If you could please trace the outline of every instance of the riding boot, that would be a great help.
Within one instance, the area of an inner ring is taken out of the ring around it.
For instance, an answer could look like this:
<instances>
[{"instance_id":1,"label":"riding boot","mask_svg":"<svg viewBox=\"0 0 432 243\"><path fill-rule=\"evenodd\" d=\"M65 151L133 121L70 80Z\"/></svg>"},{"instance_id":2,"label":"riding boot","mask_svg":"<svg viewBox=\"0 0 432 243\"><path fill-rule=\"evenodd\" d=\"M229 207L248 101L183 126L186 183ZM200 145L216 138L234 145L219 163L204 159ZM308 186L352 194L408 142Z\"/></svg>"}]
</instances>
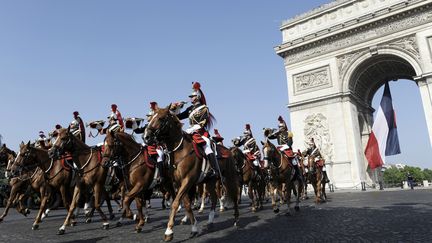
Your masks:
<instances>
[{"instance_id":1,"label":"riding boot","mask_svg":"<svg viewBox=\"0 0 432 243\"><path fill-rule=\"evenodd\" d=\"M163 162L157 162L156 165L158 169L158 174L159 172L158 178L160 182L163 180L163 172L162 174L163 168Z\"/></svg>"},{"instance_id":2,"label":"riding boot","mask_svg":"<svg viewBox=\"0 0 432 243\"><path fill-rule=\"evenodd\" d=\"M207 157L209 161L210 165L212 168L214 172L214 174L217 178L218 177L222 178L219 172L220 171L219 169L219 165L217 161L217 159L214 153L211 153L207 155Z\"/></svg>"},{"instance_id":3,"label":"riding boot","mask_svg":"<svg viewBox=\"0 0 432 243\"><path fill-rule=\"evenodd\" d=\"M325 171L323 171L323 176L325 183L329 183L330 181L327 175L327 172Z\"/></svg>"}]
</instances>

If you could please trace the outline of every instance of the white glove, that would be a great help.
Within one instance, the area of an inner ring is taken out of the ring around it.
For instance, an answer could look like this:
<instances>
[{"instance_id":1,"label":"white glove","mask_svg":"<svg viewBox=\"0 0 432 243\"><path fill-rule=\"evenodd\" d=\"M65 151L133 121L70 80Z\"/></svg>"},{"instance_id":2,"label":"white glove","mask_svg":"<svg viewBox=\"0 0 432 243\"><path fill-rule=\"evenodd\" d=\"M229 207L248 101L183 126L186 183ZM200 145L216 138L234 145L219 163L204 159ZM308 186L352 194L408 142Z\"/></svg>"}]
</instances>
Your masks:
<instances>
[{"instance_id":1,"label":"white glove","mask_svg":"<svg viewBox=\"0 0 432 243\"><path fill-rule=\"evenodd\" d=\"M134 118L132 121L132 129L134 130L138 128L137 122L136 122Z\"/></svg>"},{"instance_id":2,"label":"white glove","mask_svg":"<svg viewBox=\"0 0 432 243\"><path fill-rule=\"evenodd\" d=\"M186 128L186 133L191 134L197 130L198 130L202 127L201 126L197 124L193 126L187 129Z\"/></svg>"},{"instance_id":3,"label":"white glove","mask_svg":"<svg viewBox=\"0 0 432 243\"><path fill-rule=\"evenodd\" d=\"M255 161L254 159L253 164L258 167L260 165L258 161L256 159Z\"/></svg>"}]
</instances>

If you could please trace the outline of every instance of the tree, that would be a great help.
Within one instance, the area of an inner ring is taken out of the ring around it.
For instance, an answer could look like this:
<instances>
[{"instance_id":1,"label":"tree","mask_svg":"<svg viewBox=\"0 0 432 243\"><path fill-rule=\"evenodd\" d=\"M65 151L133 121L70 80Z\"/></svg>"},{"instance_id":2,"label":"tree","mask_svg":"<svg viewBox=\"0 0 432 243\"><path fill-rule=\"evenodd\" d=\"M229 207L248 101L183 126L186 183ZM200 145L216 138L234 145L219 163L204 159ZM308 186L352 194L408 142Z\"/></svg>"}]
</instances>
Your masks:
<instances>
[{"instance_id":1,"label":"tree","mask_svg":"<svg viewBox=\"0 0 432 243\"><path fill-rule=\"evenodd\" d=\"M424 180L432 181L432 170L428 169L425 169L423 170Z\"/></svg>"},{"instance_id":2,"label":"tree","mask_svg":"<svg viewBox=\"0 0 432 243\"><path fill-rule=\"evenodd\" d=\"M400 186L402 182L402 181L406 180L406 178L403 172L400 170L394 167L392 167L385 170L383 176L384 183L389 186Z\"/></svg>"}]
</instances>

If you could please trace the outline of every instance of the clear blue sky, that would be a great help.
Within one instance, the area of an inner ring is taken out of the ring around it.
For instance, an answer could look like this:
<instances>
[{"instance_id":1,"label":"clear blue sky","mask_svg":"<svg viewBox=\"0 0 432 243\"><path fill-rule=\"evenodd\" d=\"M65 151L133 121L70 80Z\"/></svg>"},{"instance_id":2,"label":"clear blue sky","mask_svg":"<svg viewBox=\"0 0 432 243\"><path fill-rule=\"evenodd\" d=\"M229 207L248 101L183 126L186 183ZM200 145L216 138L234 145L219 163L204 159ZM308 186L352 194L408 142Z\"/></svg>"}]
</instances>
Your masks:
<instances>
[{"instance_id":1,"label":"clear blue sky","mask_svg":"<svg viewBox=\"0 0 432 243\"><path fill-rule=\"evenodd\" d=\"M286 76L282 59L275 54L273 47L281 43L282 37L279 28L283 20L328 2L327 0L307 1L294 0L270 1L112 1L103 0L46 1L0 1L0 74L1 108L0 133L9 146L16 150L20 141L35 140L39 130L50 131L57 122L65 126L72 120L72 112L78 110L85 121L104 119L110 113L110 104L116 103L124 116L144 117L148 110L149 102L154 100L163 106L173 101L188 100L192 80L201 82L211 110L218 120L217 127L229 143L230 139L241 134L245 123L250 123L257 138L261 138L261 128L277 125L277 116L282 115L288 120ZM423 167L431 167L429 161L432 156L419 94L415 85L405 81L391 86L398 115L398 123L403 154L389 159ZM95 144L98 140L89 139L89 144Z\"/></svg>"}]
</instances>

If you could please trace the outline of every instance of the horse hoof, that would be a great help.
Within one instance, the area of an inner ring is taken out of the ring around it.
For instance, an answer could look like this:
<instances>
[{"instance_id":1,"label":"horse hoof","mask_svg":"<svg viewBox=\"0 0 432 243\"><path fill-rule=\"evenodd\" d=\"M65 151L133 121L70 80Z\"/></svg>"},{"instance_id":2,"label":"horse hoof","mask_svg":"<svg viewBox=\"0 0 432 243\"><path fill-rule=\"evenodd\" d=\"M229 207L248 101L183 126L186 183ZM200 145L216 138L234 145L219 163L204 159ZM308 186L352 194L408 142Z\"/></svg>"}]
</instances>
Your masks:
<instances>
[{"instance_id":1,"label":"horse hoof","mask_svg":"<svg viewBox=\"0 0 432 243\"><path fill-rule=\"evenodd\" d=\"M251 211L255 213L257 211L255 207L253 207L252 206Z\"/></svg>"},{"instance_id":2,"label":"horse hoof","mask_svg":"<svg viewBox=\"0 0 432 243\"><path fill-rule=\"evenodd\" d=\"M144 222L147 223L148 223L150 218L149 217L145 217Z\"/></svg>"},{"instance_id":3,"label":"horse hoof","mask_svg":"<svg viewBox=\"0 0 432 243\"><path fill-rule=\"evenodd\" d=\"M238 227L238 221L235 221L234 223L234 227Z\"/></svg>"},{"instance_id":4,"label":"horse hoof","mask_svg":"<svg viewBox=\"0 0 432 243\"><path fill-rule=\"evenodd\" d=\"M116 227L121 227L122 225L122 223L121 222L117 222L116 225Z\"/></svg>"},{"instance_id":5,"label":"horse hoof","mask_svg":"<svg viewBox=\"0 0 432 243\"><path fill-rule=\"evenodd\" d=\"M198 233L199 232L191 232L189 239L191 239L197 237Z\"/></svg>"},{"instance_id":6,"label":"horse hoof","mask_svg":"<svg viewBox=\"0 0 432 243\"><path fill-rule=\"evenodd\" d=\"M180 225L182 225L186 224L186 222L182 220L180 221Z\"/></svg>"},{"instance_id":7,"label":"horse hoof","mask_svg":"<svg viewBox=\"0 0 432 243\"><path fill-rule=\"evenodd\" d=\"M92 219L91 218L87 218L85 221L86 224L88 224L92 222Z\"/></svg>"},{"instance_id":8,"label":"horse hoof","mask_svg":"<svg viewBox=\"0 0 432 243\"><path fill-rule=\"evenodd\" d=\"M0 223L3 222L3 218L0 218Z\"/></svg>"},{"instance_id":9,"label":"horse hoof","mask_svg":"<svg viewBox=\"0 0 432 243\"><path fill-rule=\"evenodd\" d=\"M165 242L169 242L173 240L173 234L169 234L171 235L164 235L164 240Z\"/></svg>"},{"instance_id":10,"label":"horse hoof","mask_svg":"<svg viewBox=\"0 0 432 243\"><path fill-rule=\"evenodd\" d=\"M136 228L135 231L135 233L141 233L142 232L142 228Z\"/></svg>"},{"instance_id":11,"label":"horse hoof","mask_svg":"<svg viewBox=\"0 0 432 243\"><path fill-rule=\"evenodd\" d=\"M64 229L60 229L57 233L57 235L64 235L65 231Z\"/></svg>"},{"instance_id":12,"label":"horse hoof","mask_svg":"<svg viewBox=\"0 0 432 243\"><path fill-rule=\"evenodd\" d=\"M300 207L299 206L296 206L294 207L295 211L298 211L296 212L300 211Z\"/></svg>"},{"instance_id":13,"label":"horse hoof","mask_svg":"<svg viewBox=\"0 0 432 243\"><path fill-rule=\"evenodd\" d=\"M106 224L105 226L104 224L102 228L105 230L108 230L109 228L109 224Z\"/></svg>"},{"instance_id":14,"label":"horse hoof","mask_svg":"<svg viewBox=\"0 0 432 243\"><path fill-rule=\"evenodd\" d=\"M73 227L77 225L77 222L73 222L69 225Z\"/></svg>"},{"instance_id":15,"label":"horse hoof","mask_svg":"<svg viewBox=\"0 0 432 243\"><path fill-rule=\"evenodd\" d=\"M226 210L224 208L220 208L219 212L224 212Z\"/></svg>"},{"instance_id":16,"label":"horse hoof","mask_svg":"<svg viewBox=\"0 0 432 243\"><path fill-rule=\"evenodd\" d=\"M201 209L197 211L199 212L197 213L202 214L204 210Z\"/></svg>"},{"instance_id":17,"label":"horse hoof","mask_svg":"<svg viewBox=\"0 0 432 243\"><path fill-rule=\"evenodd\" d=\"M291 212L289 210L285 215L285 216L289 216L287 217L292 216Z\"/></svg>"},{"instance_id":18,"label":"horse hoof","mask_svg":"<svg viewBox=\"0 0 432 243\"><path fill-rule=\"evenodd\" d=\"M32 228L32 230L38 230L39 229L39 225L35 224L37 225L33 225Z\"/></svg>"},{"instance_id":19,"label":"horse hoof","mask_svg":"<svg viewBox=\"0 0 432 243\"><path fill-rule=\"evenodd\" d=\"M112 220L116 217L115 216L114 214L111 214L109 219Z\"/></svg>"},{"instance_id":20,"label":"horse hoof","mask_svg":"<svg viewBox=\"0 0 432 243\"><path fill-rule=\"evenodd\" d=\"M86 214L84 215L86 218L91 217L90 212L86 212L88 213L84 213Z\"/></svg>"},{"instance_id":21,"label":"horse hoof","mask_svg":"<svg viewBox=\"0 0 432 243\"><path fill-rule=\"evenodd\" d=\"M279 208L277 208L272 211L275 213L279 213Z\"/></svg>"}]
</instances>

